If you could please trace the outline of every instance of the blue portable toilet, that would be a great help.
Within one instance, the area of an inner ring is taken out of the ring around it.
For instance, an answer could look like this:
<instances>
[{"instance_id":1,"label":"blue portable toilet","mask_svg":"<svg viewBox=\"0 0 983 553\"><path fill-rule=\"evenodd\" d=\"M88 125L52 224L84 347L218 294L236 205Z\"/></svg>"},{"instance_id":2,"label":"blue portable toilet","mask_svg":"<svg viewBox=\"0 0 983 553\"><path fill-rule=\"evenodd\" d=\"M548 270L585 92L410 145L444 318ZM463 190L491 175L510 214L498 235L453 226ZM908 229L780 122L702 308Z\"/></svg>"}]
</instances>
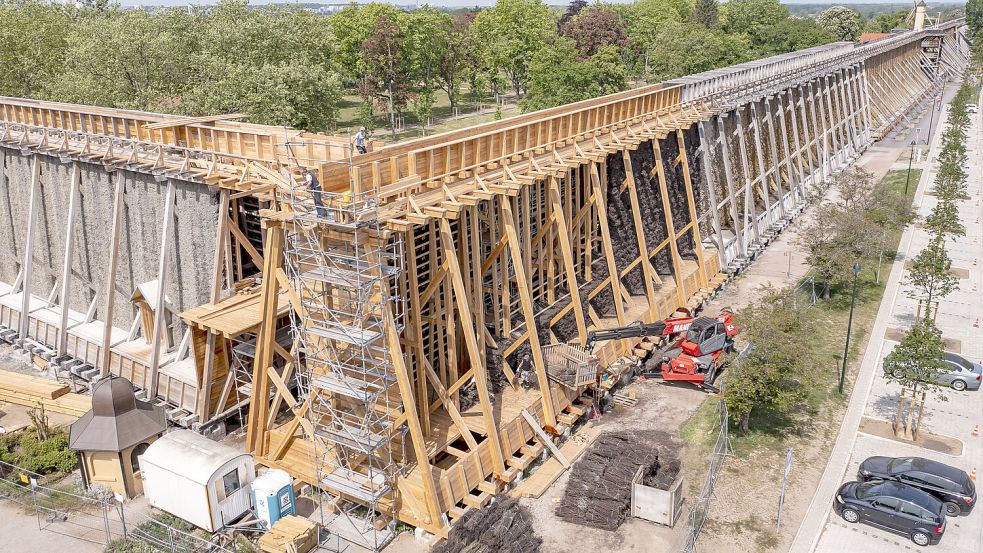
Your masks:
<instances>
[{"instance_id":1,"label":"blue portable toilet","mask_svg":"<svg viewBox=\"0 0 983 553\"><path fill-rule=\"evenodd\" d=\"M282 518L296 513L296 500L292 484L292 479L287 472L277 469L270 469L260 475L252 482L253 502L256 517L263 522L264 527L268 529L277 521Z\"/></svg>"}]
</instances>

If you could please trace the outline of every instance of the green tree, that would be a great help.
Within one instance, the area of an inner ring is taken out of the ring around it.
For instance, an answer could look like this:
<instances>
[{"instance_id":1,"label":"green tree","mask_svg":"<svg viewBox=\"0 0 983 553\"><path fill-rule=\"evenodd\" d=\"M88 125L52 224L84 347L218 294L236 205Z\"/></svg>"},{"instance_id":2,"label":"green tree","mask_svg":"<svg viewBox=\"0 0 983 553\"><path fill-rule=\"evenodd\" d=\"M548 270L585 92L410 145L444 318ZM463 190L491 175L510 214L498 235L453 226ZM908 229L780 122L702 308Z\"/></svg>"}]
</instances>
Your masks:
<instances>
[{"instance_id":1,"label":"green tree","mask_svg":"<svg viewBox=\"0 0 983 553\"><path fill-rule=\"evenodd\" d=\"M668 24L687 22L689 18L689 7L687 3L682 1L650 0L638 0L629 4L615 4L610 7L620 14L627 27L628 38L632 46L632 51L638 57L639 69L646 77L650 72L650 62L653 58L653 50L660 46L659 42L659 34Z\"/></svg>"},{"instance_id":2,"label":"green tree","mask_svg":"<svg viewBox=\"0 0 983 553\"><path fill-rule=\"evenodd\" d=\"M428 121L431 116L434 102L434 92L438 87L442 65L452 53L452 30L454 22L450 15L429 6L410 11L403 18L402 26L406 37L405 46L407 62L413 77L417 84L414 102L414 110L420 122L426 127Z\"/></svg>"},{"instance_id":3,"label":"green tree","mask_svg":"<svg viewBox=\"0 0 983 553\"><path fill-rule=\"evenodd\" d=\"M30 0L22 1L3 0L0 4L0 94L29 97L40 93L47 82L58 74L61 60L69 49L68 39L73 21L73 9L64 6Z\"/></svg>"},{"instance_id":4,"label":"green tree","mask_svg":"<svg viewBox=\"0 0 983 553\"><path fill-rule=\"evenodd\" d=\"M966 22L969 28L970 36L979 36L982 31L983 33L983 0L968 0L965 5Z\"/></svg>"},{"instance_id":5,"label":"green tree","mask_svg":"<svg viewBox=\"0 0 983 553\"><path fill-rule=\"evenodd\" d=\"M888 33L897 28L907 28L906 19L909 12L908 8L889 13L881 13L868 20L865 27L866 31L871 32Z\"/></svg>"},{"instance_id":6,"label":"green tree","mask_svg":"<svg viewBox=\"0 0 983 553\"><path fill-rule=\"evenodd\" d=\"M498 0L495 6L481 11L475 19L473 29L479 44L483 47L484 55L490 67L500 69L505 72L517 97L521 96L527 85L527 72L532 58L544 47L551 43L555 37L556 23L548 7L539 0Z\"/></svg>"},{"instance_id":7,"label":"green tree","mask_svg":"<svg viewBox=\"0 0 983 553\"><path fill-rule=\"evenodd\" d=\"M814 337L817 330L814 317L800 304L794 301L794 290L788 289L764 288L761 300L745 308L736 318L742 329L741 338L750 344L742 354L729 356L731 362L725 375L724 398L733 419L737 421L741 432L749 432L752 413L756 410L767 409L773 414L787 414L804 405L809 390L821 383L821 365L815 361Z\"/></svg>"},{"instance_id":8,"label":"green tree","mask_svg":"<svg viewBox=\"0 0 983 553\"><path fill-rule=\"evenodd\" d=\"M742 33L752 37L756 37L760 28L775 24L789 17L789 10L777 0L730 0L722 5L723 25L724 31L728 33Z\"/></svg>"},{"instance_id":9,"label":"green tree","mask_svg":"<svg viewBox=\"0 0 983 553\"><path fill-rule=\"evenodd\" d=\"M907 283L911 288L907 294L914 299L923 300L931 307L932 302L940 300L958 288L959 279L951 273L951 261L948 256L943 240L938 237L933 237L927 246L918 253L912 261L907 277Z\"/></svg>"},{"instance_id":10,"label":"green tree","mask_svg":"<svg viewBox=\"0 0 983 553\"><path fill-rule=\"evenodd\" d=\"M758 28L755 38L757 46L756 53L761 56L768 56L786 53L834 42L836 37L820 27L811 19L785 19L776 23Z\"/></svg>"},{"instance_id":11,"label":"green tree","mask_svg":"<svg viewBox=\"0 0 983 553\"><path fill-rule=\"evenodd\" d=\"M613 10L594 6L583 10L575 17L562 26L561 33L574 41L579 51L581 59L589 58L606 46L612 46L619 50L626 47L628 43L625 25L618 13Z\"/></svg>"},{"instance_id":12,"label":"green tree","mask_svg":"<svg viewBox=\"0 0 983 553\"><path fill-rule=\"evenodd\" d=\"M862 18L860 14L848 8L841 6L833 6L832 8L828 8L816 18L816 23L839 40L856 40L860 35L860 30L863 28L862 23Z\"/></svg>"},{"instance_id":13,"label":"green tree","mask_svg":"<svg viewBox=\"0 0 983 553\"><path fill-rule=\"evenodd\" d=\"M362 48L362 62L368 76L363 82L361 90L363 97L379 98L386 106L391 132L395 137L396 129L396 117L406 106L410 96L411 77L404 49L404 35L398 24L391 17L384 15L378 18L371 34L366 38Z\"/></svg>"},{"instance_id":14,"label":"green tree","mask_svg":"<svg viewBox=\"0 0 983 553\"><path fill-rule=\"evenodd\" d=\"M846 40L853 41L857 39L863 27L862 22L862 16L856 11L840 6L833 6L823 11L817 19L818 25L829 32L840 40Z\"/></svg>"},{"instance_id":15,"label":"green tree","mask_svg":"<svg viewBox=\"0 0 983 553\"><path fill-rule=\"evenodd\" d=\"M925 225L930 231L934 237L940 237L944 240L950 237L958 237L965 236L965 228L961 223L957 206L951 200L945 199L939 201L934 207L925 221Z\"/></svg>"},{"instance_id":16,"label":"green tree","mask_svg":"<svg viewBox=\"0 0 983 553\"><path fill-rule=\"evenodd\" d=\"M553 47L542 48L529 64L529 85L527 95L519 102L523 111L532 111L574 102L620 91L626 88L627 71L616 48L612 46L606 46L593 56L585 60L580 60L578 51L571 39L559 38Z\"/></svg>"},{"instance_id":17,"label":"green tree","mask_svg":"<svg viewBox=\"0 0 983 553\"><path fill-rule=\"evenodd\" d=\"M693 16L693 21L709 29L716 29L719 25L719 5L717 0L697 0L694 7Z\"/></svg>"},{"instance_id":18,"label":"green tree","mask_svg":"<svg viewBox=\"0 0 983 553\"><path fill-rule=\"evenodd\" d=\"M673 22L665 26L658 34L651 50L652 72L657 79L664 80L751 60L750 46L745 38L725 34L718 30L711 30L697 24Z\"/></svg>"},{"instance_id":19,"label":"green tree","mask_svg":"<svg viewBox=\"0 0 983 553\"><path fill-rule=\"evenodd\" d=\"M944 358L944 346L941 332L930 318L926 318L916 322L899 343L884 359L883 367L886 378L890 381L912 390L916 393L921 392L933 393L942 401L946 400L945 388L937 383L938 377L947 370Z\"/></svg>"}]
</instances>

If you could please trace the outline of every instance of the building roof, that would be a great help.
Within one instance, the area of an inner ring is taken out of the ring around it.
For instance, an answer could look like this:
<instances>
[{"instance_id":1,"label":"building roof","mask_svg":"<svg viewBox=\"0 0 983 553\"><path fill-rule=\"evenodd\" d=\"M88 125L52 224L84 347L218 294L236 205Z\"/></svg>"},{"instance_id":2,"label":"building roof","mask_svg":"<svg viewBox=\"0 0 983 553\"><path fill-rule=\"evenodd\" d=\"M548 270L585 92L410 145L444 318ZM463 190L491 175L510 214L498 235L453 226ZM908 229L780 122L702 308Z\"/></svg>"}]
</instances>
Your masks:
<instances>
[{"instance_id":1,"label":"building roof","mask_svg":"<svg viewBox=\"0 0 983 553\"><path fill-rule=\"evenodd\" d=\"M80 451L105 451L120 452L149 438L161 434L166 428L166 414L162 408L137 400L131 383L123 377L112 376L98 381L93 388L92 401L92 408L74 423L70 426L69 441L70 449Z\"/></svg>"},{"instance_id":2,"label":"building roof","mask_svg":"<svg viewBox=\"0 0 983 553\"><path fill-rule=\"evenodd\" d=\"M864 44L876 41L891 36L891 33L868 32L860 35L859 40L860 44Z\"/></svg>"},{"instance_id":3,"label":"building roof","mask_svg":"<svg viewBox=\"0 0 983 553\"><path fill-rule=\"evenodd\" d=\"M183 429L168 433L150 445L141 458L141 463L154 465L174 473L201 485L207 485L215 473L225 464L240 457L251 458L248 454L224 444L219 443L192 431Z\"/></svg>"}]
</instances>

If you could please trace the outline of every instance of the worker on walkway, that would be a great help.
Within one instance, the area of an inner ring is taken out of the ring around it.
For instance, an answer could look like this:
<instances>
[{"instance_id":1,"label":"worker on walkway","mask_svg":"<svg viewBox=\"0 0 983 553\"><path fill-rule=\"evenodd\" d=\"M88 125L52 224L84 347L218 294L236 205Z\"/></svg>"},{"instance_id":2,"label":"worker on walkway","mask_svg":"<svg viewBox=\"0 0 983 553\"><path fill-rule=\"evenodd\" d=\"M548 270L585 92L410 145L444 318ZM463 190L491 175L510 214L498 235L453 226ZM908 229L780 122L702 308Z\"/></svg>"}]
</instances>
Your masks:
<instances>
[{"instance_id":1,"label":"worker on walkway","mask_svg":"<svg viewBox=\"0 0 983 553\"><path fill-rule=\"evenodd\" d=\"M327 217L327 210L324 206L321 185L314 169L306 168L308 169L304 169L304 177L307 188L311 194L315 204L318 217L325 218Z\"/></svg>"},{"instance_id":2,"label":"worker on walkway","mask_svg":"<svg viewBox=\"0 0 983 553\"><path fill-rule=\"evenodd\" d=\"M363 125L356 134L353 139L353 143L356 149L359 154L364 154L367 152L366 143L367 133L365 128Z\"/></svg>"}]
</instances>

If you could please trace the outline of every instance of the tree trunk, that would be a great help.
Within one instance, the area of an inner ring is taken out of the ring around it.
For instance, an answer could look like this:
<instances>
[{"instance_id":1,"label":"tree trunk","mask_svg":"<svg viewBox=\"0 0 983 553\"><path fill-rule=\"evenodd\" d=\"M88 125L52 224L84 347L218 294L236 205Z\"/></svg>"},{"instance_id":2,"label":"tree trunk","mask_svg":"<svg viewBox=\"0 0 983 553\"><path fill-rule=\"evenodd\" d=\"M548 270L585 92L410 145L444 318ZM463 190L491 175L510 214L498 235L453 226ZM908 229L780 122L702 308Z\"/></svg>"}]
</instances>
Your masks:
<instances>
[{"instance_id":1,"label":"tree trunk","mask_svg":"<svg viewBox=\"0 0 983 553\"><path fill-rule=\"evenodd\" d=\"M388 107L390 123L391 132L394 139L396 135L396 124L394 108L393 89L393 81L389 80L387 87L388 91Z\"/></svg>"},{"instance_id":2,"label":"tree trunk","mask_svg":"<svg viewBox=\"0 0 983 553\"><path fill-rule=\"evenodd\" d=\"M749 430L749 423L750 411L740 413L739 429L742 434L747 434Z\"/></svg>"},{"instance_id":3,"label":"tree trunk","mask_svg":"<svg viewBox=\"0 0 983 553\"><path fill-rule=\"evenodd\" d=\"M829 281L826 281L824 287L823 291L822 296L824 300L829 300L831 296L831 287Z\"/></svg>"}]
</instances>

